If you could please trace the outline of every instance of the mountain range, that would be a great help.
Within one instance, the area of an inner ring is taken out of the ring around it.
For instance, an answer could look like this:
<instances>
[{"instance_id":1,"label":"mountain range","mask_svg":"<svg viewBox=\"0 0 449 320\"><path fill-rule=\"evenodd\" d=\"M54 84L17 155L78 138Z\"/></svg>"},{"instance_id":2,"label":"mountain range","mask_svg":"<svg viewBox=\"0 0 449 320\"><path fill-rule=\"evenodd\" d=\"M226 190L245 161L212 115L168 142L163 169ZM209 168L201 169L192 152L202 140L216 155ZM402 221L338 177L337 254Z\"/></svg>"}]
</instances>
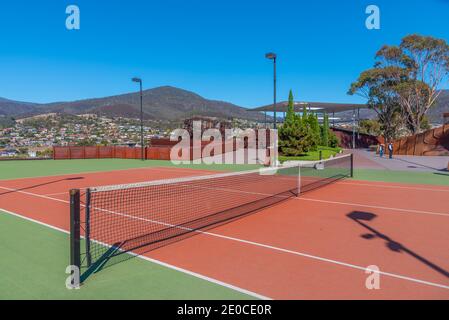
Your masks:
<instances>
[{"instance_id":1,"label":"mountain range","mask_svg":"<svg viewBox=\"0 0 449 320\"><path fill-rule=\"evenodd\" d=\"M436 124L442 124L444 121L443 113L449 113L449 90L442 90L442 91L438 98L436 102L428 111L427 115L431 123ZM360 109L360 119L376 119L377 115L375 111L370 109ZM336 113L336 116L341 119L345 119L351 121L352 117L353 111L346 111L344 112Z\"/></svg>"},{"instance_id":2,"label":"mountain range","mask_svg":"<svg viewBox=\"0 0 449 320\"><path fill-rule=\"evenodd\" d=\"M263 121L264 117L262 113L252 112L242 107L226 102L206 99L192 92L169 86L165 86L143 91L143 102L144 118L150 120L180 120L197 115L215 117L223 119L237 118L242 119ZM45 104L41 104L8 100L0 97L0 116L20 118L49 113L82 114L95 114L110 117L140 118L140 96L137 92L107 97L67 102L60 102ZM432 123L443 123L443 112L449 112L449 90L443 90L437 102L429 111L428 115ZM360 110L360 118L375 118L376 114L370 110ZM346 118L346 113L340 113L339 117ZM352 118L352 112L348 112L348 117Z\"/></svg>"},{"instance_id":3,"label":"mountain range","mask_svg":"<svg viewBox=\"0 0 449 320\"><path fill-rule=\"evenodd\" d=\"M443 90L438 98L438 99L435 105L431 107L431 108L428 113L428 116L431 122L438 123L443 123L444 120L443 115L445 113L449 113L449 90Z\"/></svg>"},{"instance_id":4,"label":"mountain range","mask_svg":"<svg viewBox=\"0 0 449 320\"><path fill-rule=\"evenodd\" d=\"M206 99L192 92L168 86L165 86L143 91L143 104L144 118L151 120L179 120L198 115L203 116L215 117L223 119L236 118L248 120L263 120L263 115L259 113L251 112L249 110L227 102ZM47 104L40 104L16 101L0 98L0 115L21 118L35 115L51 113L80 114L94 114L111 117L119 117L136 118L140 117L140 94L137 92L107 97L69 102L59 102Z\"/></svg>"}]
</instances>

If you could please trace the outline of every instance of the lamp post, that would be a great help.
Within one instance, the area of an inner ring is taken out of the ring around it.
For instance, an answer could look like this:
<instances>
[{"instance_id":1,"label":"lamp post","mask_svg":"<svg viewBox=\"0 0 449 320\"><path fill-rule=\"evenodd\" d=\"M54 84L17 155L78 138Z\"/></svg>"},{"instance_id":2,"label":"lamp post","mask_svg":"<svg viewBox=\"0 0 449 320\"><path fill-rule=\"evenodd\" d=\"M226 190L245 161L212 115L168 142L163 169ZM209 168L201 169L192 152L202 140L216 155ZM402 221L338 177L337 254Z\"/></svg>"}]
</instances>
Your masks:
<instances>
[{"instance_id":1,"label":"lamp post","mask_svg":"<svg viewBox=\"0 0 449 320\"><path fill-rule=\"evenodd\" d=\"M141 160L143 161L145 160L144 153L144 139L143 120L143 90L142 79L138 78L133 78L132 81L140 84L140 115L141 135Z\"/></svg>"},{"instance_id":2,"label":"lamp post","mask_svg":"<svg viewBox=\"0 0 449 320\"><path fill-rule=\"evenodd\" d=\"M353 124L352 141L352 149L356 149L356 111L357 110L353 109Z\"/></svg>"},{"instance_id":3,"label":"lamp post","mask_svg":"<svg viewBox=\"0 0 449 320\"><path fill-rule=\"evenodd\" d=\"M268 59L273 60L274 68L274 105L273 103L274 111L274 129L277 129L277 118L276 111L277 113L276 98L276 87L277 83L276 74L276 65L277 55L274 53L268 53L264 56Z\"/></svg>"}]
</instances>

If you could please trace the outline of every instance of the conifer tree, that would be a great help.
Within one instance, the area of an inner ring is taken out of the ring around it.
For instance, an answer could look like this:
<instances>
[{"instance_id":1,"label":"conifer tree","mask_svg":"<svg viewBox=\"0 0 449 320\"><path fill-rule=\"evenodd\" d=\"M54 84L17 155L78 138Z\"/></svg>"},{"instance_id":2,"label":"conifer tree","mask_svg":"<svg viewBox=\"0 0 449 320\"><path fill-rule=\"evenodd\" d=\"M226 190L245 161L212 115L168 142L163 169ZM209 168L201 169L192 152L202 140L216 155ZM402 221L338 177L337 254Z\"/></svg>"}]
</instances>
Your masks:
<instances>
[{"instance_id":1,"label":"conifer tree","mask_svg":"<svg viewBox=\"0 0 449 320\"><path fill-rule=\"evenodd\" d=\"M281 155L290 156L299 156L311 151L317 150L317 146L320 142L320 127L316 115L308 112L306 107L304 106L302 118L300 114L296 114L294 108L294 99L292 91L290 91L288 108L285 122L279 130L279 147Z\"/></svg>"},{"instance_id":2,"label":"conifer tree","mask_svg":"<svg viewBox=\"0 0 449 320\"><path fill-rule=\"evenodd\" d=\"M301 145L301 137L302 135L300 125L300 119L295 115L294 108L294 99L292 91L290 89L288 108L286 118L284 123L279 130L279 147L281 154L288 156L297 156L303 154L303 149Z\"/></svg>"},{"instance_id":3,"label":"conifer tree","mask_svg":"<svg viewBox=\"0 0 449 320\"><path fill-rule=\"evenodd\" d=\"M308 129L312 137L312 142L310 146L310 150L314 151L318 148L317 147L321 141L321 136L320 129L317 116L313 113L309 113L308 116Z\"/></svg>"},{"instance_id":4,"label":"conifer tree","mask_svg":"<svg viewBox=\"0 0 449 320\"><path fill-rule=\"evenodd\" d=\"M321 144L324 146L328 147L329 145L329 129L330 131L329 124L329 118L328 114L325 114L324 116L322 132L322 140Z\"/></svg>"}]
</instances>

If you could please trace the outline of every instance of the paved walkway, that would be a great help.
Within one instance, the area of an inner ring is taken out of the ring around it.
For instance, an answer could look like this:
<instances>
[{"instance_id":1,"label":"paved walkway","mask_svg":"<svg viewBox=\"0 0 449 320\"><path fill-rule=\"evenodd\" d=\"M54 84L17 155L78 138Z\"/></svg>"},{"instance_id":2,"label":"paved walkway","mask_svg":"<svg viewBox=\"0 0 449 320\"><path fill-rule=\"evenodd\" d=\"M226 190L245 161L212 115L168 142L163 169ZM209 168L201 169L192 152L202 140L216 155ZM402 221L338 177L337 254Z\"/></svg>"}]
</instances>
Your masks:
<instances>
[{"instance_id":1,"label":"paved walkway","mask_svg":"<svg viewBox=\"0 0 449 320\"><path fill-rule=\"evenodd\" d=\"M447 171L449 160L449 156L429 156L425 157L417 156L395 156L394 159L389 159L388 156L381 158L373 152L365 150L349 150L346 152L350 152L354 153L354 162L355 168L384 169L382 170L403 171L428 172L441 172Z\"/></svg>"}]
</instances>

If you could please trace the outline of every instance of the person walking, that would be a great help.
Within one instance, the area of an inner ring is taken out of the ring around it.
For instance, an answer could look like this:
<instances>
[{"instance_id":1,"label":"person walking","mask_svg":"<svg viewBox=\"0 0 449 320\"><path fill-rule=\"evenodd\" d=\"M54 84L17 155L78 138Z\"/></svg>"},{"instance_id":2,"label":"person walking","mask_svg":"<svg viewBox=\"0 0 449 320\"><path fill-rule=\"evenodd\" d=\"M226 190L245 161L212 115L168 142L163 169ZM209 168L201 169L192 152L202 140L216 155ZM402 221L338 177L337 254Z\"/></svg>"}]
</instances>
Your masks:
<instances>
[{"instance_id":1,"label":"person walking","mask_svg":"<svg viewBox=\"0 0 449 320\"><path fill-rule=\"evenodd\" d=\"M393 159L393 155L394 147L392 142L391 141L388 145L389 157L389 159Z\"/></svg>"},{"instance_id":2,"label":"person walking","mask_svg":"<svg viewBox=\"0 0 449 320\"><path fill-rule=\"evenodd\" d=\"M384 152L384 145L382 144L380 144L379 150L379 154L381 158L383 158Z\"/></svg>"}]
</instances>

